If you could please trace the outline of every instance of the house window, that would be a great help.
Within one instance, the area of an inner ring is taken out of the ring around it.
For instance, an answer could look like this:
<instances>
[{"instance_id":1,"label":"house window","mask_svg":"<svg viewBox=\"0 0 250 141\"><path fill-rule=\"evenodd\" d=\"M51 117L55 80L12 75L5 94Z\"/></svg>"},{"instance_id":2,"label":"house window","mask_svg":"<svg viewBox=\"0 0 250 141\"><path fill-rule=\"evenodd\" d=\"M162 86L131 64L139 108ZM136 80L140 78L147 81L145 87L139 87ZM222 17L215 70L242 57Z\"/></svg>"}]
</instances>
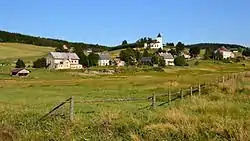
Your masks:
<instances>
[{"instance_id":1,"label":"house window","mask_svg":"<svg viewBox=\"0 0 250 141\"><path fill-rule=\"evenodd\" d=\"M63 64L62 60L60 63L61 64Z\"/></svg>"}]
</instances>

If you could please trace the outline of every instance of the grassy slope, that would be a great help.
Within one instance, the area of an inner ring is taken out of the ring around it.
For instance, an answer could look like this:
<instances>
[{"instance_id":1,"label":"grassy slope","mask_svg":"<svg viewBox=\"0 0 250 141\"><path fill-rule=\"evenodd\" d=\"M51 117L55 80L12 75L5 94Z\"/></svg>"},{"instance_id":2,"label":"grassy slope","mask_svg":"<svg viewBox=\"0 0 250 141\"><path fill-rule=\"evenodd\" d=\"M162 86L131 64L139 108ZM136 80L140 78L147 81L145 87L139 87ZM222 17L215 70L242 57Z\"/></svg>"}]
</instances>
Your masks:
<instances>
[{"instance_id":1,"label":"grassy slope","mask_svg":"<svg viewBox=\"0 0 250 141\"><path fill-rule=\"evenodd\" d=\"M54 48L48 47L43 47L31 45L24 44L8 43L0 43L0 59L5 60L11 60L19 58L26 60L34 60L35 57L39 57L44 55L54 50Z\"/></svg>"},{"instance_id":2,"label":"grassy slope","mask_svg":"<svg viewBox=\"0 0 250 141\"><path fill-rule=\"evenodd\" d=\"M3 127L14 131L23 140L30 138L36 140L53 138L59 140L68 140L74 137L79 139L90 138L93 140L102 140L103 137L107 140L119 140L126 138L141 138L141 132L145 134L144 138L148 140L154 140L157 134L160 140L171 133L175 133L178 138L182 138L181 133L183 132L189 136L196 135L200 137L204 136L196 129L200 123L204 131L210 124L218 124L213 121L221 121L221 117L216 113L212 114L216 110L220 114L221 104L226 96L223 94L219 95L219 101L210 105L211 97L204 97L185 102L185 105L180 105L172 109L165 109L160 108L159 111L153 112L147 109L137 113L137 109L150 105L148 101L120 103L78 104L75 105L76 113L76 120L74 124L66 123L63 117L68 114L68 108L67 106L56 112L59 114L65 114L64 116L60 116L55 120L49 119L45 122L41 124L33 124L36 120L62 101L71 96L75 96L76 100L130 97L145 97L150 96L154 92L157 94L168 92L169 80L174 80L174 86L172 90L179 88L197 84L200 82L206 82L212 79L216 76L232 72L245 71L241 64L225 64L221 63L217 64L209 61L204 61L198 66L191 65L191 66L182 68L180 67L166 68L164 72L151 72L129 73L119 75L105 76L87 76L78 71L66 72L64 71L60 72L38 69L34 69L29 77L22 79L8 77L8 69L1 70L0 78L4 78L6 80L0 80L0 112L3 112L0 118L6 126ZM233 123L226 123L227 125L214 125L215 130L221 126L223 129L229 126L231 130L235 119ZM248 106L247 103L237 103L228 108L235 108L240 104L241 106ZM245 111L250 109L246 107L243 112L240 110L238 114L249 116ZM212 111L208 111L209 115L202 114L213 105ZM229 96L227 102L234 104ZM229 119L234 118L229 114ZM204 108L204 102L208 104ZM185 122L180 126L179 122ZM188 127L194 122L194 126ZM28 134L25 130L31 131ZM189 107L193 104L197 106ZM199 113L194 113L197 109ZM216 131L211 132L211 136ZM247 66L250 64L245 62ZM77 131L73 134L73 130ZM19 125L22 122L23 126ZM212 130L212 126L209 130L208 131ZM92 111L96 112L91 114Z\"/></svg>"},{"instance_id":3,"label":"grassy slope","mask_svg":"<svg viewBox=\"0 0 250 141\"><path fill-rule=\"evenodd\" d=\"M190 62L190 67L175 67L165 68L165 72L146 72L130 73L108 76L87 75L77 71L65 72L67 71L51 71L40 69L33 69L31 75L27 78L11 78L8 74L10 68L6 67L0 69L0 120L3 122L0 125L0 139L1 137L1 131L11 132L19 140L72 140L72 138L79 140L89 139L94 140L161 140L165 139L174 140L183 140L185 139L194 140L198 138L201 140L218 140L227 139L231 136L242 140L246 140L250 139L249 134L249 112L250 108L249 101L248 89L240 92L222 91L219 89L209 92L208 96L197 97L193 99L186 99L182 105L179 101L173 103L171 108L166 105L157 109L157 111L150 111L149 109L139 110L137 109L150 105L149 101L118 103L101 103L75 104L75 119L74 123L67 123L68 105L58 110L55 115L41 123L33 123L40 117L62 101L71 96L75 96L76 100L115 98L130 97L145 97L150 96L154 92L158 94L167 92L171 79L174 83L172 90L183 88L209 81L217 76L226 74L232 72L244 71L246 69L241 65L243 62L236 64L227 64L216 62L206 61L202 61L198 66L193 66L194 62ZM21 50L17 49L19 53L9 52L12 56L19 57L23 57L32 60L36 57L45 54L52 49L48 48L34 51L31 45L16 45L21 46L26 50ZM4 48L8 51L12 49L6 46L14 47L16 44L7 44ZM27 54L19 56L22 52L32 52L36 54ZM250 62L244 62L248 67ZM6 52L1 56L8 56ZM17 58L10 57L12 60Z\"/></svg>"}]
</instances>

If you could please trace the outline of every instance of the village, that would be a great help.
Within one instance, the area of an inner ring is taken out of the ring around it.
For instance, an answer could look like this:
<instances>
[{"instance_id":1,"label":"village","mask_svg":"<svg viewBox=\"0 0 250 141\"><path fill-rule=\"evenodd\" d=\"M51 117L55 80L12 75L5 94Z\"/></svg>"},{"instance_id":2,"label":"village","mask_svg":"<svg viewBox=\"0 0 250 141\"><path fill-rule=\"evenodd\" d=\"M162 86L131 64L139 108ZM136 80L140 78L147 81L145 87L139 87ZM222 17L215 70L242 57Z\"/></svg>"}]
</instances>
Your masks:
<instances>
[{"instance_id":1,"label":"village","mask_svg":"<svg viewBox=\"0 0 250 141\"><path fill-rule=\"evenodd\" d=\"M191 54L191 49L183 49L177 52L177 47L172 46L171 48L167 47L163 42L163 38L159 32L155 39L151 39L145 42L143 47L139 48L130 48L119 50L119 52L115 54L111 51L111 52L107 51L101 52L94 52L89 48L83 51L82 53L87 56L91 54L96 55L96 62L91 65L89 60L85 61L85 65L84 66L79 55L73 51L72 47L69 49L66 44L61 48L65 51L57 51L48 53L43 59L42 65L40 67L44 67L51 70L78 70L96 66L105 67L112 66L117 67L121 67L133 65L140 66L165 67L183 66L187 66L186 61L194 59L198 61L204 59L204 56L200 56L200 48L197 54ZM208 56L213 59L220 60L224 60L235 59L238 52L237 50L230 50L225 47L226 46L222 46L212 51L213 56ZM22 65L20 67L16 66L11 72L11 76L26 76L31 72ZM120 55L129 49L134 51L134 54L138 53L137 57L131 56L125 57Z\"/></svg>"}]
</instances>

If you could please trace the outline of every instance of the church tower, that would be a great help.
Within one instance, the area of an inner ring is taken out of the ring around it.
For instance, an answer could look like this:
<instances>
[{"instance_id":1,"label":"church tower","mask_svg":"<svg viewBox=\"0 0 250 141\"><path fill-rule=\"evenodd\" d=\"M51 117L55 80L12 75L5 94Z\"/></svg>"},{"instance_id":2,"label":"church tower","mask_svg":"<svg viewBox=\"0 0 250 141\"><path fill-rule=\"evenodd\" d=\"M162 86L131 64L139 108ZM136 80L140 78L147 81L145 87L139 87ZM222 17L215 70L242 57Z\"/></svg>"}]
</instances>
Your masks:
<instances>
[{"instance_id":1,"label":"church tower","mask_svg":"<svg viewBox=\"0 0 250 141\"><path fill-rule=\"evenodd\" d=\"M159 48L162 48L163 50L163 39L160 33L159 33L156 39L158 43L157 43Z\"/></svg>"}]
</instances>

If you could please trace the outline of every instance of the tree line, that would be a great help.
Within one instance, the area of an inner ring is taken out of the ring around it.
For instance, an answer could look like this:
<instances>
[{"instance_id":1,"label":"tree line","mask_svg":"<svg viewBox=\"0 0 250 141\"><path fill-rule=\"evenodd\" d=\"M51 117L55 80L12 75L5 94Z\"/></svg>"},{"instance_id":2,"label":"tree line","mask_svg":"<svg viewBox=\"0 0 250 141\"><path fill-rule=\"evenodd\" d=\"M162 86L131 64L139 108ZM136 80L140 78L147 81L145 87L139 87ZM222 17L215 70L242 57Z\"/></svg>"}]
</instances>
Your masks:
<instances>
[{"instance_id":1,"label":"tree line","mask_svg":"<svg viewBox=\"0 0 250 141\"><path fill-rule=\"evenodd\" d=\"M86 49L90 48L94 51L98 51L97 52L101 51L108 50L108 48L109 47L96 44L89 44L74 42L70 42L63 40L47 38L30 36L31 35L26 35L18 33L13 33L5 31L1 31L0 29L0 42L4 42L19 43L30 44L38 46L58 47L63 47L61 46L66 45L70 47L73 47Z\"/></svg>"}]
</instances>

